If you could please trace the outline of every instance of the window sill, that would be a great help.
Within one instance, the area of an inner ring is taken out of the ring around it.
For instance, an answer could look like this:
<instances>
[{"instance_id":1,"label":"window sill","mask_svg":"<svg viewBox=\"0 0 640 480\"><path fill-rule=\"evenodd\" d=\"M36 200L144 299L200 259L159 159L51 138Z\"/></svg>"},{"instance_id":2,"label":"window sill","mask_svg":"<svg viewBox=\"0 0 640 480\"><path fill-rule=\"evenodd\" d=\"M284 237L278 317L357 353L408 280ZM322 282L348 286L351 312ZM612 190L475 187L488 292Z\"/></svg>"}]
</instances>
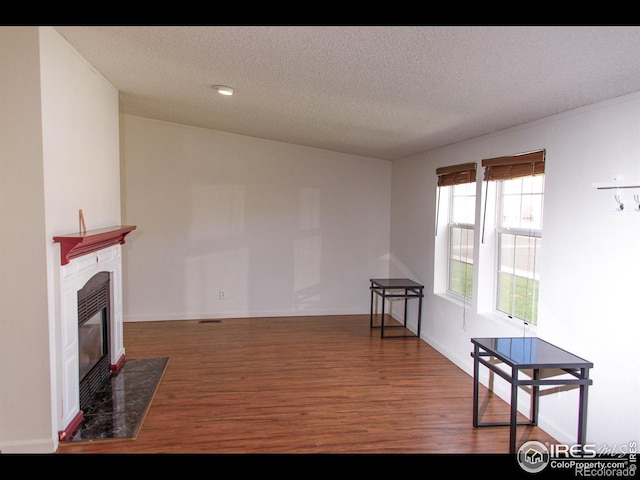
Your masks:
<instances>
[{"instance_id":1,"label":"window sill","mask_svg":"<svg viewBox=\"0 0 640 480\"><path fill-rule=\"evenodd\" d=\"M472 304L472 299L463 299L463 297L455 296L451 294L444 292L438 292L434 294L446 300L456 304L462 307L470 307Z\"/></svg>"},{"instance_id":2,"label":"window sill","mask_svg":"<svg viewBox=\"0 0 640 480\"><path fill-rule=\"evenodd\" d=\"M517 330L513 333L519 336L522 332L523 327L524 329L524 334L528 336L536 336L537 325L530 324L526 324L523 320L511 318L500 312L484 312L478 313L472 312L480 317L502 327ZM455 304L461 307L471 309L473 308L472 299L465 301L460 297L455 296L445 292L436 292L435 295L447 301Z\"/></svg>"},{"instance_id":3,"label":"window sill","mask_svg":"<svg viewBox=\"0 0 640 480\"><path fill-rule=\"evenodd\" d=\"M536 336L537 325L527 324L522 320L515 318L511 318L505 314L498 312L483 312L478 315L494 323L504 327L517 330L518 336L524 327L524 335L529 336Z\"/></svg>"}]
</instances>

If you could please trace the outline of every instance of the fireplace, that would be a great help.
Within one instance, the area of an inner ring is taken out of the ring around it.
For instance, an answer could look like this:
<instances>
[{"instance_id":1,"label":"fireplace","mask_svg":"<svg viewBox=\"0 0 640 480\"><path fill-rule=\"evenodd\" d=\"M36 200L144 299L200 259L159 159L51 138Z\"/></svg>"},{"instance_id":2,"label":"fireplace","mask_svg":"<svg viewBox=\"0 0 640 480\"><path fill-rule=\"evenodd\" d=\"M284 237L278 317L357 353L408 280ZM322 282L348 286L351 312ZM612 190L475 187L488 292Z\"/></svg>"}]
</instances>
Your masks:
<instances>
[{"instance_id":1,"label":"fireplace","mask_svg":"<svg viewBox=\"0 0 640 480\"><path fill-rule=\"evenodd\" d=\"M83 410L96 392L110 375L109 341L111 320L110 315L110 273L104 271L96 274L78 291L78 352L80 409Z\"/></svg>"},{"instance_id":2,"label":"fireplace","mask_svg":"<svg viewBox=\"0 0 640 480\"><path fill-rule=\"evenodd\" d=\"M99 229L54 236L54 242L60 243L60 263L58 288L60 320L56 326L58 341L58 384L57 407L58 439L63 442L81 424L87 402L96 397L98 389L107 381L109 376L118 372L124 363L125 353L123 337L122 272L121 249L127 235L137 227L129 225L118 225Z\"/></svg>"}]
</instances>

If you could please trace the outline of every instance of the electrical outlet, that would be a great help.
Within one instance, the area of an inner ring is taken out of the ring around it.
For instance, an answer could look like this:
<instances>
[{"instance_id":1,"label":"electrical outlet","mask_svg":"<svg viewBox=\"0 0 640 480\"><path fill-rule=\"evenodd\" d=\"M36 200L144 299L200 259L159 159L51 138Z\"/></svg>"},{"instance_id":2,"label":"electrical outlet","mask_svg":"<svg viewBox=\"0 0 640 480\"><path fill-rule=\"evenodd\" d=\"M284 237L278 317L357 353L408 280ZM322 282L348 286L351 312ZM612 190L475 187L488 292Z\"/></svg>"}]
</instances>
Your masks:
<instances>
[{"instance_id":1,"label":"electrical outlet","mask_svg":"<svg viewBox=\"0 0 640 480\"><path fill-rule=\"evenodd\" d=\"M219 299L223 300L224 298L225 300L226 296L227 293L225 289L220 289L219 292Z\"/></svg>"}]
</instances>

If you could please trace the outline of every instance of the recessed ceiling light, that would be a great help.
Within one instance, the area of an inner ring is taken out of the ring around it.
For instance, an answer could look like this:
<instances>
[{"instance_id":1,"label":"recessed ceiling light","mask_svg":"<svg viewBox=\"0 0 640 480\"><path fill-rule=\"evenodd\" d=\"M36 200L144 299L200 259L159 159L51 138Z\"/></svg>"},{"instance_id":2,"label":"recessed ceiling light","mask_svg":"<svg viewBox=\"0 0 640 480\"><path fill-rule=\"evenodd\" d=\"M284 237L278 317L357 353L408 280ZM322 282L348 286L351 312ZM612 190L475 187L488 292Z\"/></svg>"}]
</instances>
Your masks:
<instances>
[{"instance_id":1,"label":"recessed ceiling light","mask_svg":"<svg viewBox=\"0 0 640 480\"><path fill-rule=\"evenodd\" d=\"M223 95L230 96L234 94L234 89L230 87L222 85L214 85L213 88L217 90L219 94Z\"/></svg>"}]
</instances>

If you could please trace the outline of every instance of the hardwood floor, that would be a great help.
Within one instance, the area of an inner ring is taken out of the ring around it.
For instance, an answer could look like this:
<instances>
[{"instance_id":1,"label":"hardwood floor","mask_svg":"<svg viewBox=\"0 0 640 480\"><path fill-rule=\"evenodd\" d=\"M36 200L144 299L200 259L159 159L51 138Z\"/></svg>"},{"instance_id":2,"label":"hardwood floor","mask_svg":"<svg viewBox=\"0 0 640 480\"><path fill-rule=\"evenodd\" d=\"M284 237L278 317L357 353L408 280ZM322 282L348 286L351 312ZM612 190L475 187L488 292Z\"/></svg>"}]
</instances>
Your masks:
<instances>
[{"instance_id":1,"label":"hardwood floor","mask_svg":"<svg viewBox=\"0 0 640 480\"><path fill-rule=\"evenodd\" d=\"M369 315L335 316L229 319L217 321L172 321L124 323L124 337L127 359L169 357L169 363L136 439L75 443L62 441L57 453L455 453L508 453L508 427L486 427L474 429L472 425L473 379L421 339L380 339L379 329L369 329ZM508 405L482 387L480 401L484 408L483 421L508 420ZM539 427L519 426L518 445L528 440L556 442Z\"/></svg>"}]
</instances>

